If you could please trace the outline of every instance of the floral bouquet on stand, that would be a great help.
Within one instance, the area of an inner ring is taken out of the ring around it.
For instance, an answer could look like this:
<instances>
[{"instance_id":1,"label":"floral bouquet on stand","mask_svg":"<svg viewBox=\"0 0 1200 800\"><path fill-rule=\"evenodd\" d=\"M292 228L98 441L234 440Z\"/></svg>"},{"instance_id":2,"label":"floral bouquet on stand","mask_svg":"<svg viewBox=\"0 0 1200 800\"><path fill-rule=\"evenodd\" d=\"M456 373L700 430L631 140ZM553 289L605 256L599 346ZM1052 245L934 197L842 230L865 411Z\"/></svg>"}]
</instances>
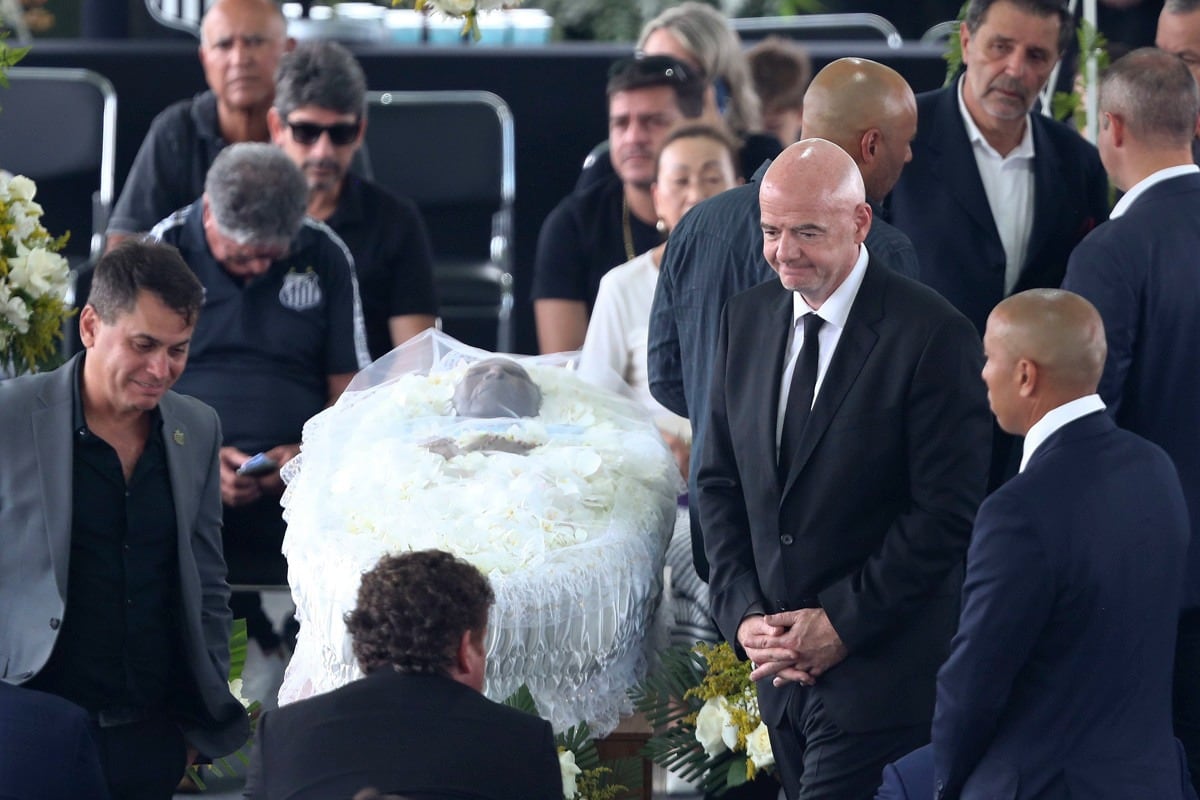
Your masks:
<instances>
[{"instance_id":1,"label":"floral bouquet on stand","mask_svg":"<svg viewBox=\"0 0 1200 800\"><path fill-rule=\"evenodd\" d=\"M416 0L415 8L419 11L429 7L447 17L462 18L464 21L461 33L464 37L469 34L477 42L481 37L478 21L478 12L514 7L520 4L521 0Z\"/></svg>"},{"instance_id":2,"label":"floral bouquet on stand","mask_svg":"<svg viewBox=\"0 0 1200 800\"><path fill-rule=\"evenodd\" d=\"M756 777L761 771L771 769L775 763L766 726L761 720L755 685L750 679L751 663L740 661L727 643L718 644L698 643L692 647L676 646L662 653L660 667L631 692L636 708L643 713L657 732L646 745L646 753L651 760L688 781L699 781L705 793L719 795Z\"/></svg>"},{"instance_id":3,"label":"floral bouquet on stand","mask_svg":"<svg viewBox=\"0 0 1200 800\"><path fill-rule=\"evenodd\" d=\"M581 723L555 736L563 785L564 800L613 800L628 796L630 791L641 788L640 770L636 760L619 760L611 762L612 766L601 765L595 742L586 723ZM540 716L535 702L528 688L522 685L516 692L505 700L504 704L531 715Z\"/></svg>"},{"instance_id":4,"label":"floral bouquet on stand","mask_svg":"<svg viewBox=\"0 0 1200 800\"><path fill-rule=\"evenodd\" d=\"M57 254L67 242L68 234L53 238L40 223L43 208L34 201L36 186L30 178L0 172L0 377L7 373L16 375L55 366L59 360L58 344L62 337L62 324L73 312L66 301L70 270L66 259Z\"/></svg>"}]
</instances>

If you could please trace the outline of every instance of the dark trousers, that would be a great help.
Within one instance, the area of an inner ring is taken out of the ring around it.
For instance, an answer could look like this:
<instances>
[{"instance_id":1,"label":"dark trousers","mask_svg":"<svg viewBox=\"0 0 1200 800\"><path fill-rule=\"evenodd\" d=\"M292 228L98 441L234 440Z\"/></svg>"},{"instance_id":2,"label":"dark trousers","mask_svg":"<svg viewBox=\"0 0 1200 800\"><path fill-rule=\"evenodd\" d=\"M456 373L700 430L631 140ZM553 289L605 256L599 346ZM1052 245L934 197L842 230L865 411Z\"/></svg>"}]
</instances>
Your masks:
<instances>
[{"instance_id":1,"label":"dark trousers","mask_svg":"<svg viewBox=\"0 0 1200 800\"><path fill-rule=\"evenodd\" d=\"M839 728L829 717L817 692L802 688L793 691L780 726L768 729L781 783L789 800L873 800L880 783L884 766L928 742L930 738L930 724L851 734Z\"/></svg>"},{"instance_id":2,"label":"dark trousers","mask_svg":"<svg viewBox=\"0 0 1200 800\"><path fill-rule=\"evenodd\" d=\"M1182 742L1185 751L1193 785L1200 794L1200 609L1186 610L1181 614L1178 629L1174 668L1173 707L1175 736Z\"/></svg>"},{"instance_id":3,"label":"dark trousers","mask_svg":"<svg viewBox=\"0 0 1200 800\"><path fill-rule=\"evenodd\" d=\"M178 725L164 717L156 717L143 721L110 727L102 727L93 720L90 730L96 743L102 767L112 800L170 800L186 768L186 744Z\"/></svg>"}]
</instances>

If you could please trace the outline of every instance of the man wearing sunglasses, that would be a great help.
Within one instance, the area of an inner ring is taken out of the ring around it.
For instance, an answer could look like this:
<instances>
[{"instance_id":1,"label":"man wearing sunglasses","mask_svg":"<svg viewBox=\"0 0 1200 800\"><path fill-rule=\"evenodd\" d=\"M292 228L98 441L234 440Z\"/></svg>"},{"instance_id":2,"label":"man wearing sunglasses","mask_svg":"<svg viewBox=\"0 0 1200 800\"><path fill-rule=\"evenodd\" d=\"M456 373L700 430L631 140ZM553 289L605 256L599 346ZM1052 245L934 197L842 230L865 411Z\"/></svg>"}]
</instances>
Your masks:
<instances>
[{"instance_id":1,"label":"man wearing sunglasses","mask_svg":"<svg viewBox=\"0 0 1200 800\"><path fill-rule=\"evenodd\" d=\"M579 349L584 342L590 311L604 273L661 243L649 188L655 179L657 152L672 127L685 119L701 116L706 84L701 73L666 55L623 58L611 67L607 88L609 116L609 153L616 175L576 191L560 202L543 223L537 247L532 292L539 345L542 353Z\"/></svg>"},{"instance_id":2,"label":"man wearing sunglasses","mask_svg":"<svg viewBox=\"0 0 1200 800\"><path fill-rule=\"evenodd\" d=\"M307 214L328 224L351 250L358 276L371 358L375 360L423 330L433 327L437 312L432 273L430 244L422 217L413 202L398 197L351 171L351 164L363 141L366 123L365 78L359 64L345 48L331 41L304 42L282 58L276 74L275 100L267 119L272 139L302 171L308 186Z\"/></svg>"},{"instance_id":3,"label":"man wearing sunglasses","mask_svg":"<svg viewBox=\"0 0 1200 800\"><path fill-rule=\"evenodd\" d=\"M216 155L230 143L268 140L266 116L274 94L274 71L281 55L295 43L287 37L285 20L278 5L270 0L218 0L206 13L202 23L199 56L209 90L173 104L155 118L139 150L108 224L108 248L135 234L149 231L158 221L191 202L203 192L205 176Z\"/></svg>"}]
</instances>

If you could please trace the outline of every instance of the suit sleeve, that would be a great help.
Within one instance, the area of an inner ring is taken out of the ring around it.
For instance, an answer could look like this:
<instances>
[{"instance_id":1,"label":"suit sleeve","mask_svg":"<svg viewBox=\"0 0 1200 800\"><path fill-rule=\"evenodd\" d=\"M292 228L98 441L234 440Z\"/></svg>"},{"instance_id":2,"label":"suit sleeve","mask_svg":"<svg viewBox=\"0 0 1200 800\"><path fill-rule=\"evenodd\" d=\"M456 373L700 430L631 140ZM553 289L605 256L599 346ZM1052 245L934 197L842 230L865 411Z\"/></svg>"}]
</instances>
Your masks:
<instances>
[{"instance_id":1,"label":"suit sleeve","mask_svg":"<svg viewBox=\"0 0 1200 800\"><path fill-rule=\"evenodd\" d=\"M1136 265L1133 259L1123 258L1119 244L1089 236L1072 251L1062 288L1081 295L1096 307L1104 324L1108 351L1098 392L1114 417L1119 411L1123 397L1123 391L1132 363L1137 342L1137 332L1141 297L1135 282Z\"/></svg>"},{"instance_id":2,"label":"suit sleeve","mask_svg":"<svg viewBox=\"0 0 1200 800\"><path fill-rule=\"evenodd\" d=\"M214 670L222 683L228 679L230 661L229 644L232 615L229 606L230 592L222 544L222 522L223 508L220 495L219 450L222 440L220 424L215 411L205 406L205 410L211 417L212 450L208 461L207 474L198 506L196 526L193 532L193 552L201 587L201 621L205 642Z\"/></svg>"},{"instance_id":3,"label":"suit sleeve","mask_svg":"<svg viewBox=\"0 0 1200 800\"><path fill-rule=\"evenodd\" d=\"M932 729L936 785L943 786L942 798L956 798L990 742L1011 695L1018 672L1027 661L1032 648L1052 610L1054 577L1045 549L1020 502L1002 489L982 506L968 557L960 626L951 646L951 653L938 675L936 707Z\"/></svg>"},{"instance_id":4,"label":"suit sleeve","mask_svg":"<svg viewBox=\"0 0 1200 800\"><path fill-rule=\"evenodd\" d=\"M650 391L656 400L678 416L688 417L688 405L683 382L682 361L679 331L675 317L674 295L675 291L674 281L683 248L677 239L669 239L660 269L650 316L648 332L648 374Z\"/></svg>"},{"instance_id":5,"label":"suit sleeve","mask_svg":"<svg viewBox=\"0 0 1200 800\"><path fill-rule=\"evenodd\" d=\"M920 615L930 597L945 589L947 578L961 563L969 542L973 517L984 494L990 456L991 420L981 375L982 349L977 335L967 319L956 314L931 333L917 361L904 408L907 475L898 477L898 490L907 494L906 506L890 524L879 545L859 569L838 580L819 594L820 602L847 648L854 653Z\"/></svg>"},{"instance_id":6,"label":"suit sleeve","mask_svg":"<svg viewBox=\"0 0 1200 800\"><path fill-rule=\"evenodd\" d=\"M561 800L563 793L562 774L558 759L557 749L550 723L540 719L540 727L542 744L538 747L538 759L542 764L535 764L533 774L537 776L538 789L535 795L531 800Z\"/></svg>"},{"instance_id":7,"label":"suit sleeve","mask_svg":"<svg viewBox=\"0 0 1200 800\"><path fill-rule=\"evenodd\" d=\"M264 767L264 755L267 724L272 713L263 711L257 723L252 746L246 771L246 778L243 795L246 800L262 800L268 797L267 788L265 784L266 774Z\"/></svg>"},{"instance_id":8,"label":"suit sleeve","mask_svg":"<svg viewBox=\"0 0 1200 800\"><path fill-rule=\"evenodd\" d=\"M741 653L737 640L737 630L742 620L752 609L765 607L766 603L758 580L743 489L734 453L727 409L725 373L729 354L729 329L726 311L722 311L717 349L713 364L708 423L697 479L701 520L705 551L710 567L711 612L724 637Z\"/></svg>"}]
</instances>

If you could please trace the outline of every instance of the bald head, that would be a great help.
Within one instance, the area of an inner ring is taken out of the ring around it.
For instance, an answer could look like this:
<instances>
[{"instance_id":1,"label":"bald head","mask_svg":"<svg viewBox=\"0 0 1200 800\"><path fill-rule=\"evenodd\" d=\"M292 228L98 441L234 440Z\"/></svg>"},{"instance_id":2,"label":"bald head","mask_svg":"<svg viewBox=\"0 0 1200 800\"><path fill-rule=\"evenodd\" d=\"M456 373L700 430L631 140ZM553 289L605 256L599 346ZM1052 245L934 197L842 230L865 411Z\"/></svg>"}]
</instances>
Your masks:
<instances>
[{"instance_id":1,"label":"bald head","mask_svg":"<svg viewBox=\"0 0 1200 800\"><path fill-rule=\"evenodd\" d=\"M984 375L993 409L1003 430L1022 435L1047 412L1069 401L1094 393L1102 375L1107 349L1103 324L1099 313L1091 303L1074 293L1055 289L1034 289L1010 296L995 307L988 320L984 343L987 360Z\"/></svg>"},{"instance_id":2,"label":"bald head","mask_svg":"<svg viewBox=\"0 0 1200 800\"><path fill-rule=\"evenodd\" d=\"M452 401L458 416L482 418L513 417L533 417L538 414L542 399L541 391L524 368L512 359L494 357L477 362L469 368L455 390Z\"/></svg>"},{"instance_id":3,"label":"bald head","mask_svg":"<svg viewBox=\"0 0 1200 800\"><path fill-rule=\"evenodd\" d=\"M909 146L916 131L917 117L915 96L904 78L893 69L873 61L859 58L843 58L830 63L815 76L804 98L802 132L806 138L821 138L835 143L848 152L862 170L868 198L880 202L895 184L905 163L911 158Z\"/></svg>"},{"instance_id":4,"label":"bald head","mask_svg":"<svg viewBox=\"0 0 1200 800\"><path fill-rule=\"evenodd\" d=\"M200 57L206 81L218 100L218 112L223 123L234 115L244 115L254 119L265 129L266 114L274 95L274 72L283 53L291 43L286 34L286 22L279 7L270 0L219 0L205 14L201 27ZM230 133L223 124L223 133Z\"/></svg>"},{"instance_id":5,"label":"bald head","mask_svg":"<svg viewBox=\"0 0 1200 800\"><path fill-rule=\"evenodd\" d=\"M853 205L865 201L865 190L861 174L854 162L845 151L833 142L819 138L806 138L785 149L771 164L764 175L760 189L760 196L773 193L798 194L817 194L840 205Z\"/></svg>"},{"instance_id":6,"label":"bald head","mask_svg":"<svg viewBox=\"0 0 1200 800\"><path fill-rule=\"evenodd\" d=\"M871 207L866 203L862 176L851 157L836 144L822 139L805 139L788 147L770 166L763 177L759 195L765 259L776 272L785 288L799 293L812 309L816 309L838 288L853 269L871 222Z\"/></svg>"}]
</instances>

